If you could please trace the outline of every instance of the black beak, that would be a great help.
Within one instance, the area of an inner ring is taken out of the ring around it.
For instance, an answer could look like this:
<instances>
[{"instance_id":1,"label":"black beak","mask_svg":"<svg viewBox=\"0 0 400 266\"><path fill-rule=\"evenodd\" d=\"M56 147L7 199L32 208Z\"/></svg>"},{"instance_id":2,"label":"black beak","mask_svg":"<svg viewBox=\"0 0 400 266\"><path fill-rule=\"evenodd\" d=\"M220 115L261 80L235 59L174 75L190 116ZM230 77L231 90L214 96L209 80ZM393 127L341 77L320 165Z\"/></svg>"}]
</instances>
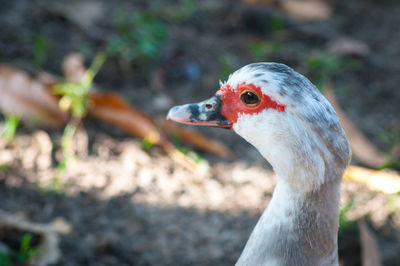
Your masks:
<instances>
[{"instance_id":1,"label":"black beak","mask_svg":"<svg viewBox=\"0 0 400 266\"><path fill-rule=\"evenodd\" d=\"M223 103L220 98L221 97L217 95L207 100L199 103L176 106L170 109L166 118L180 123L187 124L206 126L210 126L226 128L231 128L232 124L228 119L221 114L221 111Z\"/></svg>"}]
</instances>

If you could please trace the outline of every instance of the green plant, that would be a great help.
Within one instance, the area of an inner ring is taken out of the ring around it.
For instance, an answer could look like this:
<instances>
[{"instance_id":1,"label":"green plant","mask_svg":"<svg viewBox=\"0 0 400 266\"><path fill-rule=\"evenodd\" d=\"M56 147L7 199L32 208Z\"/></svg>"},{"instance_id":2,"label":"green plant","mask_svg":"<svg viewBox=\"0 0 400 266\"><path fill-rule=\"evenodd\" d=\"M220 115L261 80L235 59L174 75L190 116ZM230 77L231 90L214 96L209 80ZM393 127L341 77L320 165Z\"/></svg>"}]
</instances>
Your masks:
<instances>
[{"instance_id":1,"label":"green plant","mask_svg":"<svg viewBox=\"0 0 400 266\"><path fill-rule=\"evenodd\" d=\"M0 133L0 137L4 138L7 142L11 142L14 138L16 131L20 121L20 117L16 115L5 115L5 120L4 127Z\"/></svg>"},{"instance_id":2,"label":"green plant","mask_svg":"<svg viewBox=\"0 0 400 266\"><path fill-rule=\"evenodd\" d=\"M276 41L258 41L250 44L247 48L247 49L253 58L259 60L266 59L270 54L279 52L282 50L283 46L282 42Z\"/></svg>"},{"instance_id":3,"label":"green plant","mask_svg":"<svg viewBox=\"0 0 400 266\"><path fill-rule=\"evenodd\" d=\"M237 64L237 58L234 54L228 53L224 53L220 59L220 70L219 77L221 78L219 79L224 81L228 79L229 75L233 72L234 68Z\"/></svg>"},{"instance_id":4,"label":"green plant","mask_svg":"<svg viewBox=\"0 0 400 266\"><path fill-rule=\"evenodd\" d=\"M63 158L57 168L62 171L66 168L69 160L74 156L72 146L73 142L73 138L82 118L86 116L88 107L88 94L92 85L93 80L96 75L107 58L104 53L99 53L94 59L91 65L84 75L81 81L77 83L71 82L65 82L54 86L54 93L61 96L59 103L61 109L71 113L71 118L70 120L64 129L61 142L61 146L63 154Z\"/></svg>"},{"instance_id":5,"label":"green plant","mask_svg":"<svg viewBox=\"0 0 400 266\"><path fill-rule=\"evenodd\" d=\"M11 261L10 255L9 253L1 252L0 250L0 266L11 266L13 265Z\"/></svg>"},{"instance_id":6,"label":"green plant","mask_svg":"<svg viewBox=\"0 0 400 266\"><path fill-rule=\"evenodd\" d=\"M162 16L166 18L167 20L181 22L181 21L185 21L193 17L198 11L198 1L196 0L185 0L183 4L177 7L168 7L164 8L161 12Z\"/></svg>"},{"instance_id":7,"label":"green plant","mask_svg":"<svg viewBox=\"0 0 400 266\"><path fill-rule=\"evenodd\" d=\"M395 133L388 129L381 128L377 130L376 133L377 136L379 141L384 144L392 146L392 145L396 140L396 138L398 138Z\"/></svg>"},{"instance_id":8,"label":"green plant","mask_svg":"<svg viewBox=\"0 0 400 266\"><path fill-rule=\"evenodd\" d=\"M85 116L87 111L88 103L88 98L87 96L90 90L94 78L104 63L106 59L105 53L99 53L94 59L91 65L84 75L81 81L77 83L73 82L66 82L55 85L53 90L55 94L61 96L59 103L61 109L66 111L70 111L72 116L75 117L81 118Z\"/></svg>"},{"instance_id":9,"label":"green plant","mask_svg":"<svg viewBox=\"0 0 400 266\"><path fill-rule=\"evenodd\" d=\"M68 162L74 157L73 144L73 139L76 131L80 123L80 119L83 117L72 117L71 121L65 126L61 140L61 147L63 154L63 158L59 163L57 167L59 170L63 170L67 168ZM56 189L59 188L60 183L58 178L57 178L53 180L52 187L52 188Z\"/></svg>"},{"instance_id":10,"label":"green plant","mask_svg":"<svg viewBox=\"0 0 400 266\"><path fill-rule=\"evenodd\" d=\"M0 170L1 172L5 172L9 171L11 167L9 165L5 164L1 164L0 166Z\"/></svg>"},{"instance_id":11,"label":"green plant","mask_svg":"<svg viewBox=\"0 0 400 266\"><path fill-rule=\"evenodd\" d=\"M339 236L343 234L354 232L358 229L357 224L355 221L349 220L346 217L346 215L350 210L354 204L354 200L353 198L342 208L341 209L339 215L339 233L338 231Z\"/></svg>"},{"instance_id":12,"label":"green plant","mask_svg":"<svg viewBox=\"0 0 400 266\"><path fill-rule=\"evenodd\" d=\"M317 87L321 91L326 82L330 81L338 74L346 70L354 70L358 69L360 65L358 61L354 59L350 59L341 57L324 52L320 51L317 51L308 56L309 57L305 60L307 69L308 69L311 79Z\"/></svg>"},{"instance_id":13,"label":"green plant","mask_svg":"<svg viewBox=\"0 0 400 266\"><path fill-rule=\"evenodd\" d=\"M109 42L107 51L111 55L130 62L141 64L153 60L159 56L167 38L167 26L152 13L140 13L128 18L125 12L120 11L116 13L115 20L116 36Z\"/></svg>"},{"instance_id":14,"label":"green plant","mask_svg":"<svg viewBox=\"0 0 400 266\"><path fill-rule=\"evenodd\" d=\"M33 236L31 233L24 233L20 240L19 246L19 250L9 250L11 251L7 253L3 252L0 252L0 266L24 265L34 256L40 252L40 246L33 246L32 240Z\"/></svg>"},{"instance_id":15,"label":"green plant","mask_svg":"<svg viewBox=\"0 0 400 266\"><path fill-rule=\"evenodd\" d=\"M398 211L397 200L399 196L400 195L392 194L391 196L390 194L387 200L385 205L386 205L387 210L389 214L392 214Z\"/></svg>"},{"instance_id":16,"label":"green plant","mask_svg":"<svg viewBox=\"0 0 400 266\"><path fill-rule=\"evenodd\" d=\"M203 157L196 152L190 148L184 145L181 138L177 133L174 133L170 136L172 141L176 148L176 150L192 160L196 165L203 165L207 167L209 167L209 163L206 158Z\"/></svg>"},{"instance_id":17,"label":"green plant","mask_svg":"<svg viewBox=\"0 0 400 266\"><path fill-rule=\"evenodd\" d=\"M25 233L22 237L20 243L20 247L19 251L15 255L17 262L23 262L27 261L39 252L40 249L39 246L32 246L31 241L33 236L29 233Z\"/></svg>"},{"instance_id":18,"label":"green plant","mask_svg":"<svg viewBox=\"0 0 400 266\"><path fill-rule=\"evenodd\" d=\"M209 164L207 160L191 149L184 146L180 146L176 149L180 152L192 160L196 165L200 165L200 164L208 166Z\"/></svg>"},{"instance_id":19,"label":"green plant","mask_svg":"<svg viewBox=\"0 0 400 266\"><path fill-rule=\"evenodd\" d=\"M144 138L141 143L142 150L143 148L146 151L150 150L154 145L154 143L150 140L148 138Z\"/></svg>"},{"instance_id":20,"label":"green plant","mask_svg":"<svg viewBox=\"0 0 400 266\"><path fill-rule=\"evenodd\" d=\"M394 129L382 129L384 128L377 130L376 134L380 142L389 147L389 148L385 155L386 155L386 163L385 163L377 169L382 170L387 168L396 169L400 169L399 153L400 151L400 134L398 130Z\"/></svg>"},{"instance_id":21,"label":"green plant","mask_svg":"<svg viewBox=\"0 0 400 266\"><path fill-rule=\"evenodd\" d=\"M40 33L35 36L33 42L33 59L35 64L40 67L41 66L43 65L46 59L46 55L47 41L44 35Z\"/></svg>"},{"instance_id":22,"label":"green plant","mask_svg":"<svg viewBox=\"0 0 400 266\"><path fill-rule=\"evenodd\" d=\"M282 32L283 31L285 26L284 24L284 20L282 16L276 15L272 15L270 19L270 28L271 32L276 33Z\"/></svg>"}]
</instances>

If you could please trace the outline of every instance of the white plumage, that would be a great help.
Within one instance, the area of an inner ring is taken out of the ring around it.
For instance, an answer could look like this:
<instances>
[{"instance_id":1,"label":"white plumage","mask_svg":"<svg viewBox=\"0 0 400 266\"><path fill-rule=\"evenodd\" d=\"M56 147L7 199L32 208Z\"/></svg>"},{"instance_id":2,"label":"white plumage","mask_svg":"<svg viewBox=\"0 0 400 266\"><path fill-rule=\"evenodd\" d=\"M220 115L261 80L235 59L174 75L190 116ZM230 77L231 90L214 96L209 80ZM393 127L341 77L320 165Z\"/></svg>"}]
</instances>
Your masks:
<instances>
[{"instance_id":1,"label":"white plumage","mask_svg":"<svg viewBox=\"0 0 400 266\"><path fill-rule=\"evenodd\" d=\"M337 240L340 186L341 178L349 160L350 150L345 134L332 107L310 81L283 64L269 63L256 63L245 66L233 73L226 82L221 84L221 89L209 100L196 104L188 104L172 108L167 116L171 119L182 123L226 127L230 128L258 149L264 158L272 165L277 177L277 184L271 200L252 233L236 265L338 265Z\"/></svg>"}]
</instances>

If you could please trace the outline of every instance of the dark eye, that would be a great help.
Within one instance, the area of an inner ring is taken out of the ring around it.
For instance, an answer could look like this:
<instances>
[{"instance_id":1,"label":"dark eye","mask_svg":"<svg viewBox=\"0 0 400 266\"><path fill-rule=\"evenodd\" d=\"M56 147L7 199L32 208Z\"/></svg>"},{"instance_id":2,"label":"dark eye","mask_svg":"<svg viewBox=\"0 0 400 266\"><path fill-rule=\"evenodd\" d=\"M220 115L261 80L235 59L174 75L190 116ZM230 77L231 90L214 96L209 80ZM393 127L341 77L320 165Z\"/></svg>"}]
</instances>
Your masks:
<instances>
[{"instance_id":1,"label":"dark eye","mask_svg":"<svg viewBox=\"0 0 400 266\"><path fill-rule=\"evenodd\" d=\"M257 94L251 91L244 91L240 96L241 101L247 105L252 107L258 105L258 104L260 101L260 100Z\"/></svg>"}]
</instances>

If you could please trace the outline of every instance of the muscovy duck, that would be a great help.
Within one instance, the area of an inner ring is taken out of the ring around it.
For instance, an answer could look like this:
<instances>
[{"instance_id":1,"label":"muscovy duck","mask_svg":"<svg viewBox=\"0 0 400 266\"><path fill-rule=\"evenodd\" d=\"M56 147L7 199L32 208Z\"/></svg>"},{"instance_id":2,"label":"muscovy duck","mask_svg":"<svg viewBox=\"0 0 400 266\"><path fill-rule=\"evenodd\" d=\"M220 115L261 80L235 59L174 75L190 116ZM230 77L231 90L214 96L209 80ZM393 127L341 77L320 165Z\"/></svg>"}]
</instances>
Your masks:
<instances>
[{"instance_id":1,"label":"muscovy duck","mask_svg":"<svg viewBox=\"0 0 400 266\"><path fill-rule=\"evenodd\" d=\"M341 179L350 157L350 148L344 131L332 106L308 79L283 64L262 62L246 65L233 73L212 98L203 102L172 107L168 114L168 118L174 121L187 124L213 126L231 129L257 148L261 154L272 166L276 175L277 183L271 200L255 227L236 265L256 266L263 265L338 265L338 248L337 243L340 185Z\"/></svg>"}]
</instances>

